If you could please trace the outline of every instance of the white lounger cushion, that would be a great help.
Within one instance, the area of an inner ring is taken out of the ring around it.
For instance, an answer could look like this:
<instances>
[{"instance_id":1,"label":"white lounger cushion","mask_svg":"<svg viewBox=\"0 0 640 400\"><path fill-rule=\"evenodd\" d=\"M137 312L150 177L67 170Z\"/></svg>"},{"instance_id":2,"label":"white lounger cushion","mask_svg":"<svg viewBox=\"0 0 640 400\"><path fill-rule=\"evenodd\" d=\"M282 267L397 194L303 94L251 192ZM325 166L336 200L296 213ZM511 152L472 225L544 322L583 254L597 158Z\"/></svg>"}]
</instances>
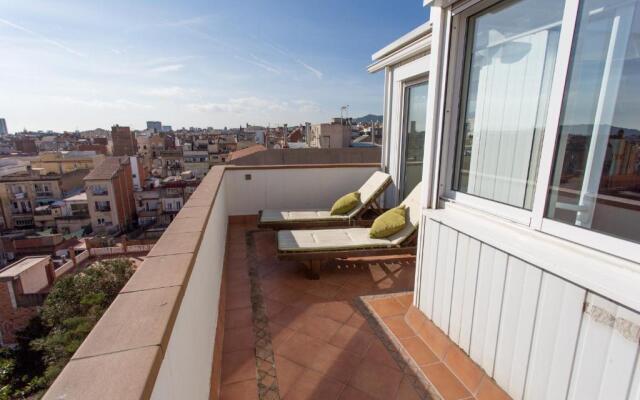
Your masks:
<instances>
[{"instance_id":1,"label":"white lounger cushion","mask_svg":"<svg viewBox=\"0 0 640 400\"><path fill-rule=\"evenodd\" d=\"M260 223L270 223L291 222L298 221L302 222L332 220L347 220L356 216L366 204L373 200L373 196L375 196L386 183L390 179L390 175L380 171L376 171L372 175L359 189L361 203L346 215L331 215L329 210L303 210L295 211L273 210L263 210Z\"/></svg>"},{"instance_id":2,"label":"white lounger cushion","mask_svg":"<svg viewBox=\"0 0 640 400\"><path fill-rule=\"evenodd\" d=\"M420 217L420 205L421 187L419 183L403 202L407 211L408 219L404 229L388 238L380 239L373 239L369 237L369 228L322 229L316 230L283 230L278 232L278 250L285 252L299 252L328 251L376 248L385 248L399 246L412 234L419 225Z\"/></svg>"},{"instance_id":3,"label":"white lounger cushion","mask_svg":"<svg viewBox=\"0 0 640 400\"><path fill-rule=\"evenodd\" d=\"M295 252L316 251L345 250L360 248L369 248L392 247L393 243L387 239L373 239L369 237L369 228L349 228L347 229L331 229L309 230L286 230L278 232L278 249L281 251L297 251Z\"/></svg>"},{"instance_id":4,"label":"white lounger cushion","mask_svg":"<svg viewBox=\"0 0 640 400\"><path fill-rule=\"evenodd\" d=\"M285 211L273 210L264 210L260 221L264 223L269 223L287 221L296 221L319 220L345 220L349 219L349 215L331 215L330 211L318 210Z\"/></svg>"}]
</instances>

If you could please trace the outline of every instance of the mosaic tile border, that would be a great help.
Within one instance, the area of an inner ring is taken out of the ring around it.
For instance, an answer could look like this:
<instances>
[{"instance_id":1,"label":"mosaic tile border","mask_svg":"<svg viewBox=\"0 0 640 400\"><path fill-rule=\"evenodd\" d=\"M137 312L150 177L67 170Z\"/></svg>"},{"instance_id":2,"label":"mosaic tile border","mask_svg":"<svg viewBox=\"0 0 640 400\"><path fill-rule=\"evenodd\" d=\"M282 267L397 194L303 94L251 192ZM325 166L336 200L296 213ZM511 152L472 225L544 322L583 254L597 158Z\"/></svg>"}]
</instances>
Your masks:
<instances>
[{"instance_id":1,"label":"mosaic tile border","mask_svg":"<svg viewBox=\"0 0 640 400\"><path fill-rule=\"evenodd\" d=\"M259 272L257 266L256 247L253 234L265 232L264 230L248 230L245 234L245 240L247 248L247 261L250 281L251 291L252 321L255 340L255 350L256 372L258 396L259 400L280 400L280 396L275 363L275 357L273 349L267 314L259 278Z\"/></svg>"}]
</instances>

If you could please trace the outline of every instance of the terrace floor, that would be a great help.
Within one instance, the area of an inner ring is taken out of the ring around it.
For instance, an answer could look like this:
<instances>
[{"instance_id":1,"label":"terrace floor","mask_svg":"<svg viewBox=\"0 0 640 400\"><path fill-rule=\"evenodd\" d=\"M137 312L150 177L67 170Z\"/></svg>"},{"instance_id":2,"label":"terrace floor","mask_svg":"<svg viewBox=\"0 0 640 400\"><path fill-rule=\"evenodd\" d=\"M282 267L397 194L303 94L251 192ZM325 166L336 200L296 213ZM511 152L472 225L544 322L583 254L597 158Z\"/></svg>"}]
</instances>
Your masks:
<instances>
[{"instance_id":1,"label":"terrace floor","mask_svg":"<svg viewBox=\"0 0 640 400\"><path fill-rule=\"evenodd\" d=\"M412 302L415 262L412 256L401 257L351 260L327 265L321 272L319 280L308 280L300 263L279 261L276 256L275 232L256 229L254 222L230 223L227 235L227 255L224 277L224 303L221 392L221 399L409 399L430 398L414 372L402 360L370 316L360 296L405 292L394 299L397 313L405 314Z\"/></svg>"}]
</instances>

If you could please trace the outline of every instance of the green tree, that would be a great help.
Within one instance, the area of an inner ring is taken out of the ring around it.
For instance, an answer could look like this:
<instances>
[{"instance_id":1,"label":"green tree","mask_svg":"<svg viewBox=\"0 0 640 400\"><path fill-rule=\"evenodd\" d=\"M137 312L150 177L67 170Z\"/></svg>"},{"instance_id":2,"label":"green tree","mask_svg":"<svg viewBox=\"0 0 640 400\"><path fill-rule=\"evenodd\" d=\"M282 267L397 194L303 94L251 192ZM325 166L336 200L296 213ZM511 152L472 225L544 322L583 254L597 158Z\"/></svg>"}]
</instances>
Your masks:
<instances>
[{"instance_id":1,"label":"green tree","mask_svg":"<svg viewBox=\"0 0 640 400\"><path fill-rule=\"evenodd\" d=\"M134 272L132 262L126 258L96 262L82 272L64 277L55 283L38 315L32 319L27 327L17 334L17 347L0 350L0 400L23 398L48 387L58 375Z\"/></svg>"}]
</instances>

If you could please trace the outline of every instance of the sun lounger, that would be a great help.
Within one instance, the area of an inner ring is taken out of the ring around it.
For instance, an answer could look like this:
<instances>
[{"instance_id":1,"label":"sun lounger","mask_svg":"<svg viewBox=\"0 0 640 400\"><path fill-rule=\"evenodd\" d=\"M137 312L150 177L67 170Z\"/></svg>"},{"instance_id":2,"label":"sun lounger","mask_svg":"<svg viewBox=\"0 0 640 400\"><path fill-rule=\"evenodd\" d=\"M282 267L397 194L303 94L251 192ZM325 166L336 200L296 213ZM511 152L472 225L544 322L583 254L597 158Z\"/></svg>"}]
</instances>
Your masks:
<instances>
[{"instance_id":1,"label":"sun lounger","mask_svg":"<svg viewBox=\"0 0 640 400\"><path fill-rule=\"evenodd\" d=\"M277 240L278 248L278 258L285 260L295 260L304 262L308 268L312 279L318 279L321 263L332 259L384 255L395 255L411 253L415 253L417 228L420 220L420 185L418 185L403 202L406 208L407 221L404 228L399 232L387 238L381 239L373 239L369 237L369 228L362 228L358 227L338 229L299 230L283 230L278 232Z\"/></svg>"},{"instance_id":2,"label":"sun lounger","mask_svg":"<svg viewBox=\"0 0 640 400\"><path fill-rule=\"evenodd\" d=\"M384 192L391 182L391 177L385 173L377 171L358 189L361 199L360 204L346 215L331 215L330 210L301 210L297 211L271 210L261 210L259 214L258 227L278 230L283 229L299 229L344 226L354 225L363 215L368 209L380 209L376 199Z\"/></svg>"}]
</instances>

